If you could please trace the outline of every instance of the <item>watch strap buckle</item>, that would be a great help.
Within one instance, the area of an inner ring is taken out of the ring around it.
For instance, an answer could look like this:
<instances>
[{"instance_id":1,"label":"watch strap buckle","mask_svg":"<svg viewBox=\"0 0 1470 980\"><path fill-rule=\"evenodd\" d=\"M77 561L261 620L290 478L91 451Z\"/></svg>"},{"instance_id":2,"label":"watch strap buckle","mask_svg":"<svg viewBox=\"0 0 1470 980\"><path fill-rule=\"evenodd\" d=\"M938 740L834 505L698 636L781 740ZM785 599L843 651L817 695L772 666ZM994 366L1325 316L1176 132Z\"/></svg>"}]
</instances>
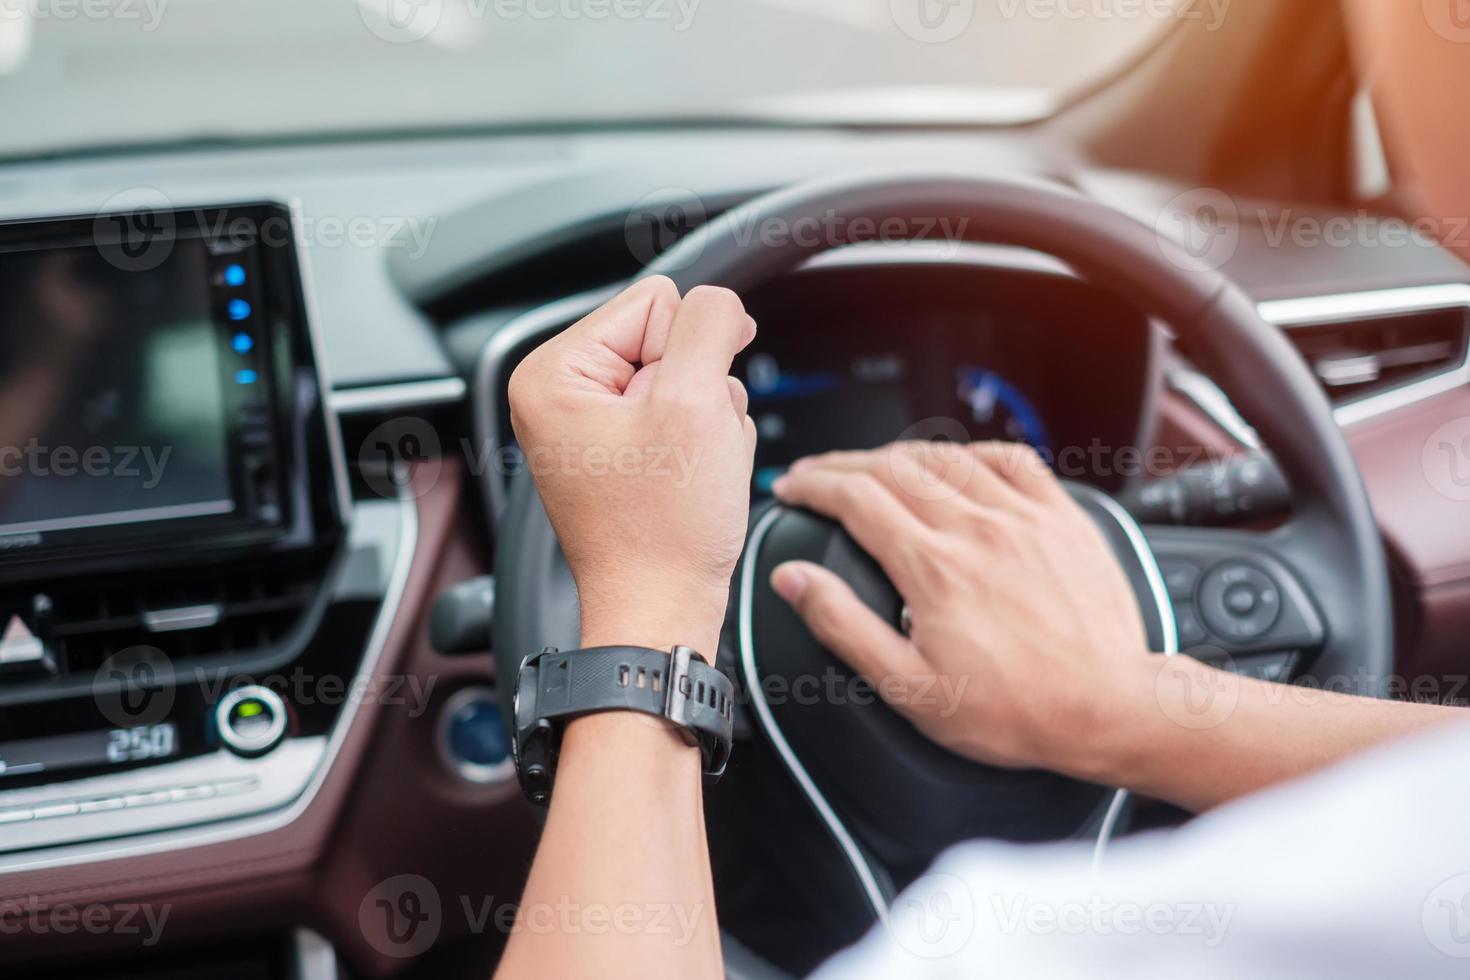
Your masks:
<instances>
[{"instance_id":1,"label":"watch strap buckle","mask_svg":"<svg viewBox=\"0 0 1470 980\"><path fill-rule=\"evenodd\" d=\"M697 744L697 738L688 726L692 724L690 708L690 698L692 687L690 672L691 660L700 659L699 654L687 646L676 646L671 649L663 709L664 717L679 726L688 744Z\"/></svg>"}]
</instances>

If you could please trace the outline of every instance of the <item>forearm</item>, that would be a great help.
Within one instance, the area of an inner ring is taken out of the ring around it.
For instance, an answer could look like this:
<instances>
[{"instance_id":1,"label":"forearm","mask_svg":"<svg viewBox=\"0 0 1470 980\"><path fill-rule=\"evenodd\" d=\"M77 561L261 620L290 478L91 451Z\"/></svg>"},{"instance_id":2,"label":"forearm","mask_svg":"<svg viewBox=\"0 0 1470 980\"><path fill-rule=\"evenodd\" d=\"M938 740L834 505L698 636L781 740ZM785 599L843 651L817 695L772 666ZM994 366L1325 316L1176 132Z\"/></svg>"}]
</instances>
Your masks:
<instances>
[{"instance_id":1,"label":"forearm","mask_svg":"<svg viewBox=\"0 0 1470 980\"><path fill-rule=\"evenodd\" d=\"M722 966L702 805L700 753L655 719L629 713L607 713L574 720L565 732L547 824L498 977L695 978L721 976ZM665 649L677 644L689 645L712 658L717 642L716 625L658 627L604 619L583 624L583 647L629 644Z\"/></svg>"},{"instance_id":2,"label":"forearm","mask_svg":"<svg viewBox=\"0 0 1470 980\"><path fill-rule=\"evenodd\" d=\"M577 586L584 648L632 646L663 650L685 645L714 662L731 580L745 537L756 434L743 385L729 376L735 355L754 339L756 325L730 290L698 286L682 298L672 280L654 275L640 281L525 357L512 376L507 394L515 432L529 461L579 447L557 465L531 466L538 490ZM501 970L502 977L719 977L723 972L702 806L701 752L661 720L625 711L585 716L566 725L552 782L550 814ZM581 917L538 929L536 917L557 906L583 908Z\"/></svg>"},{"instance_id":3,"label":"forearm","mask_svg":"<svg viewBox=\"0 0 1470 980\"><path fill-rule=\"evenodd\" d=\"M1118 785L1198 812L1332 764L1370 747L1465 717L1456 708L1372 699L1313 688L1274 684L1229 674L1185 657L1171 659L1145 657L1124 681L1126 692L1095 745L1080 754L1073 774L1109 785Z\"/></svg>"}]
</instances>

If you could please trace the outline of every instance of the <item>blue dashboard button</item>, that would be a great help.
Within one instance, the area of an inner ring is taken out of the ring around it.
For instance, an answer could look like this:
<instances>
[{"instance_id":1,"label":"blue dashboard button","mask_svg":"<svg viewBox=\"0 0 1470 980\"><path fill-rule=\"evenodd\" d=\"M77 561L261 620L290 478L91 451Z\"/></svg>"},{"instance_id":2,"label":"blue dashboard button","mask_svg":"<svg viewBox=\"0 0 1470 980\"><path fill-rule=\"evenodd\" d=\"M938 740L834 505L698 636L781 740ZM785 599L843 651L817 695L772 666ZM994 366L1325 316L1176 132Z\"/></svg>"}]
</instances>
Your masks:
<instances>
[{"instance_id":1,"label":"blue dashboard button","mask_svg":"<svg viewBox=\"0 0 1470 980\"><path fill-rule=\"evenodd\" d=\"M460 706L449 718L446 734L449 752L456 759L475 766L488 768L503 764L510 756L509 738L498 706L489 700L476 699Z\"/></svg>"}]
</instances>

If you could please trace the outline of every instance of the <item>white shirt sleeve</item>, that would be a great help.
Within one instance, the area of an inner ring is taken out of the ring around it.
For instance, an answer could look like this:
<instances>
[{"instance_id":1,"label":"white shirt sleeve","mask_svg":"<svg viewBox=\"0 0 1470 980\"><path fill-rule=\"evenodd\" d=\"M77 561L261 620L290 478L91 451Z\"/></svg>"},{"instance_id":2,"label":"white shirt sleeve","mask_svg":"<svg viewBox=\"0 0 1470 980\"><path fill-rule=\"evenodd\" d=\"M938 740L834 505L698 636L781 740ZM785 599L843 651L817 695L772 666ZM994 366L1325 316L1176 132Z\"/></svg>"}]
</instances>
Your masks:
<instances>
[{"instance_id":1,"label":"white shirt sleeve","mask_svg":"<svg viewBox=\"0 0 1470 980\"><path fill-rule=\"evenodd\" d=\"M888 923L824 965L815 975L823 980L915 978L1045 978L1049 980L1145 980L1188 976L1192 980L1364 980L1470 978L1470 728L1457 727L1387 747L1306 779L1222 808L1173 833L1146 835L1113 844L1100 871L1094 875L1090 845L1031 847L976 842L953 849L897 899Z\"/></svg>"}]
</instances>

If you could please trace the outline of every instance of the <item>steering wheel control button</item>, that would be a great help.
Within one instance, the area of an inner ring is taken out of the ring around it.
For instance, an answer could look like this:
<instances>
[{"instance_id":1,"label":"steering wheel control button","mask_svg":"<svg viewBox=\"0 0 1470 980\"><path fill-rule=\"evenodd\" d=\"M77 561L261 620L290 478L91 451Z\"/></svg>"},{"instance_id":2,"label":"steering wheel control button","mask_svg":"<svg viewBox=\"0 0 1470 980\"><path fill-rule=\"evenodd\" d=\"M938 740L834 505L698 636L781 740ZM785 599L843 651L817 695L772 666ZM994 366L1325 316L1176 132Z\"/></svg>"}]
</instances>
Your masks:
<instances>
[{"instance_id":1,"label":"steering wheel control button","mask_svg":"<svg viewBox=\"0 0 1470 980\"><path fill-rule=\"evenodd\" d=\"M286 733L287 715L285 704L275 692L261 686L248 686L234 690L221 701L215 712L216 725L222 743L234 753L247 757L254 757L266 754L281 742Z\"/></svg>"},{"instance_id":2,"label":"steering wheel control button","mask_svg":"<svg viewBox=\"0 0 1470 980\"><path fill-rule=\"evenodd\" d=\"M1253 589L1245 585L1235 585L1226 590L1224 600L1226 608L1234 615L1243 617L1248 615L1256 608L1258 595Z\"/></svg>"},{"instance_id":3,"label":"steering wheel control button","mask_svg":"<svg viewBox=\"0 0 1470 980\"><path fill-rule=\"evenodd\" d=\"M1239 562L1227 562L1210 570L1201 581L1199 597L1200 612L1209 630L1223 639L1243 642L1261 638L1276 624L1281 612L1282 601L1280 588L1272 578L1256 567Z\"/></svg>"},{"instance_id":4,"label":"steering wheel control button","mask_svg":"<svg viewBox=\"0 0 1470 980\"><path fill-rule=\"evenodd\" d=\"M1289 683L1301 658L1296 652L1278 655L1248 659L1236 662L1234 672L1240 675L1276 683Z\"/></svg>"},{"instance_id":5,"label":"steering wheel control button","mask_svg":"<svg viewBox=\"0 0 1470 980\"><path fill-rule=\"evenodd\" d=\"M1172 599L1186 600L1192 598L1201 573L1200 567L1193 563L1169 560L1161 562L1160 567L1168 593Z\"/></svg>"}]
</instances>

